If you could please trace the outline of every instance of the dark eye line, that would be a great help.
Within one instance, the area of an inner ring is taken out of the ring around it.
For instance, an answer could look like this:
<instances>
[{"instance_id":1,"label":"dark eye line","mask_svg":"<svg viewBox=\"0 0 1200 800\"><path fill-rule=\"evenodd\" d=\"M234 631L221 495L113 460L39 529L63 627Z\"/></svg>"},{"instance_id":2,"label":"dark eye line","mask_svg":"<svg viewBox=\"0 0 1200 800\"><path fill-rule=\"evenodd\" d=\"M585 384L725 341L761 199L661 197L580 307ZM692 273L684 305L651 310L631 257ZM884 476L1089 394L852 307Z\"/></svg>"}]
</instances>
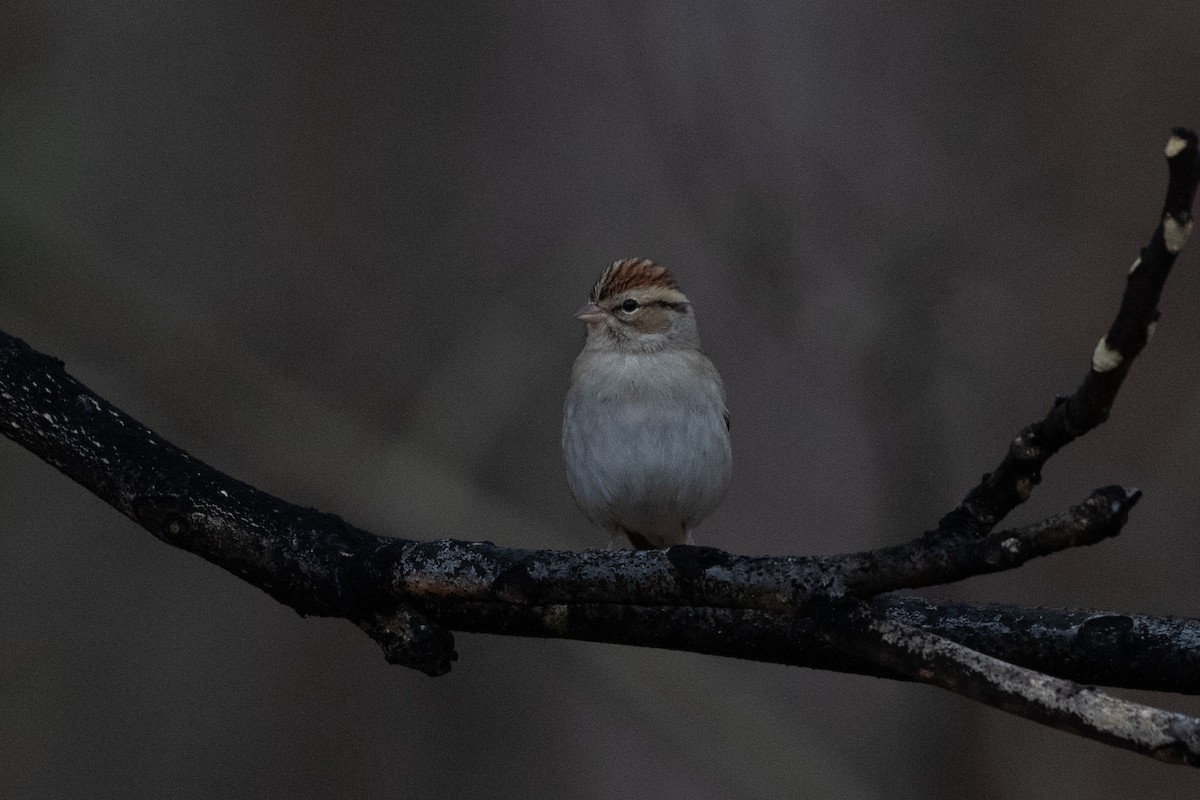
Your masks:
<instances>
[{"instance_id":1,"label":"dark eye line","mask_svg":"<svg viewBox=\"0 0 1200 800\"><path fill-rule=\"evenodd\" d=\"M639 303L631 298L624 301L624 302L616 308L627 312L631 312L640 308L655 306L665 307L686 313L688 307L688 303L662 300L653 301L646 303ZM626 305L632 302L634 305Z\"/></svg>"}]
</instances>

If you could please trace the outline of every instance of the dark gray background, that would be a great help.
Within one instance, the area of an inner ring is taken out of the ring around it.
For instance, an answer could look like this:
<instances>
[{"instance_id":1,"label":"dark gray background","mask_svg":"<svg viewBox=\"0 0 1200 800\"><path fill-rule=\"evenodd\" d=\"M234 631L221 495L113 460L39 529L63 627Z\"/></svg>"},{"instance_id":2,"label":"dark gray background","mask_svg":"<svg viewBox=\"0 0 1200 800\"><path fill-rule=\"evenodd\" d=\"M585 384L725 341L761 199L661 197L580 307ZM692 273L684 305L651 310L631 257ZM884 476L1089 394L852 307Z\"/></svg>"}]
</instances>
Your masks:
<instances>
[{"instance_id":1,"label":"dark gray background","mask_svg":"<svg viewBox=\"0 0 1200 800\"><path fill-rule=\"evenodd\" d=\"M1200 9L1194 2L1062 3L1021 10L955 3L674 4L96 3L0 3L0 327L63 359L84 382L190 452L252 484L383 533L578 549L606 542L573 508L558 454L559 407L583 327L570 317L607 261L641 254L673 267L696 306L708 350L725 376L734 417L735 481L723 506L697 535L701 542L748 553L828 553L899 541L927 528L1002 456L1009 437L1078 381L1116 306L1126 270L1155 223L1165 183L1162 152L1171 124L1200 125ZM385 664L376 646L346 622L303 619L230 575L153 539L17 446L0 440L0 779L5 797L849 797L1195 796L1196 774L1055 732L926 687L665 652L461 635L456 671L437 681ZM1200 295L1194 242L1165 293L1163 323L1105 427L1054 460L1019 522L1042 517L1113 481L1140 486L1147 493L1124 537L932 594L1197 616ZM1145 694L1137 698L1198 714L1197 700Z\"/></svg>"}]
</instances>

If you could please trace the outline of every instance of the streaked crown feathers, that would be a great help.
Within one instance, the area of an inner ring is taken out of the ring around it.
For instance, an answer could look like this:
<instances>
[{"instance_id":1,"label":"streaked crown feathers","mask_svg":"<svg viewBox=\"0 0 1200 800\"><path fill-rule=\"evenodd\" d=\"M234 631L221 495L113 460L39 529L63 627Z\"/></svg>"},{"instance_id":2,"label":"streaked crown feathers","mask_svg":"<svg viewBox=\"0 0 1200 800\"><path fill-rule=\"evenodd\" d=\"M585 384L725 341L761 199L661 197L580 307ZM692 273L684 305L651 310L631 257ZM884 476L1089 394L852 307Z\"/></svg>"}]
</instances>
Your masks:
<instances>
[{"instance_id":1,"label":"streaked crown feathers","mask_svg":"<svg viewBox=\"0 0 1200 800\"><path fill-rule=\"evenodd\" d=\"M667 268L649 259L641 258L628 258L615 261L605 269L591 290L590 300L597 303L616 295L636 289L660 288L679 292L679 287Z\"/></svg>"}]
</instances>

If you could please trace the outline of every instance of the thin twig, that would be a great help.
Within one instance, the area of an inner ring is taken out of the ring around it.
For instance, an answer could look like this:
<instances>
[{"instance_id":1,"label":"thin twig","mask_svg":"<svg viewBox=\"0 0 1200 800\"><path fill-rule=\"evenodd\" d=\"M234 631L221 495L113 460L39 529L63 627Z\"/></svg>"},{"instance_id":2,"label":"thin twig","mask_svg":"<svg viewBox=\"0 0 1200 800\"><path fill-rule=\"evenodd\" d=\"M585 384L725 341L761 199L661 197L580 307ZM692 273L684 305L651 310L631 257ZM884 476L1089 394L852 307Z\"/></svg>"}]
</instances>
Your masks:
<instances>
[{"instance_id":1,"label":"thin twig","mask_svg":"<svg viewBox=\"0 0 1200 800\"><path fill-rule=\"evenodd\" d=\"M1108 331L1095 348L1088 373L1072 395L1058 399L1045 418L1029 425L1014 438L1001 464L968 493L963 502L940 520L936 529L926 534L930 539L984 536L1015 507L1026 501L1041 479L1042 466L1060 449L1107 420L1118 390L1138 354L1147 342L1159 318L1158 301L1175 259L1192 229L1192 205L1200 178L1200 159L1195 132L1176 127L1166 147L1169 176L1163 212L1149 242L1129 272L1120 309Z\"/></svg>"},{"instance_id":2,"label":"thin twig","mask_svg":"<svg viewBox=\"0 0 1200 800\"><path fill-rule=\"evenodd\" d=\"M843 579L847 593L861 598L904 588L915 588L955 582L973 576L1016 568L1032 559L1052 554L1071 547L1091 545L1118 534L1122 530L1129 512L1141 497L1140 490L1110 486L1097 490L1081 503L1043 521L1021 528L996 532L979 539L967 535L923 537L899 545L833 558L832 562Z\"/></svg>"}]
</instances>

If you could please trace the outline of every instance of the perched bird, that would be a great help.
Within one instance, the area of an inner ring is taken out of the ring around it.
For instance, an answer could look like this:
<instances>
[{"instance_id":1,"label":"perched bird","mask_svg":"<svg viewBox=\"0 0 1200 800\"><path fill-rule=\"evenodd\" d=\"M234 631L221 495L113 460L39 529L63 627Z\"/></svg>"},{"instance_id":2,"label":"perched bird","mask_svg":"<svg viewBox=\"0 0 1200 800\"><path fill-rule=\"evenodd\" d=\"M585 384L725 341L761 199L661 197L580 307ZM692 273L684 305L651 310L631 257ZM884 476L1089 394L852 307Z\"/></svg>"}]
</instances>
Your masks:
<instances>
[{"instance_id":1,"label":"perched bird","mask_svg":"<svg viewBox=\"0 0 1200 800\"><path fill-rule=\"evenodd\" d=\"M644 258L614 261L591 289L590 300L575 316L588 324L584 348L575 361L565 404L562 443L570 488L584 515L611 532L610 548L620 545L622 535L637 549L662 548L691 541L689 531L714 510L727 488L731 471L729 420L722 383L717 370L702 351L692 306L666 268Z\"/></svg>"}]
</instances>

